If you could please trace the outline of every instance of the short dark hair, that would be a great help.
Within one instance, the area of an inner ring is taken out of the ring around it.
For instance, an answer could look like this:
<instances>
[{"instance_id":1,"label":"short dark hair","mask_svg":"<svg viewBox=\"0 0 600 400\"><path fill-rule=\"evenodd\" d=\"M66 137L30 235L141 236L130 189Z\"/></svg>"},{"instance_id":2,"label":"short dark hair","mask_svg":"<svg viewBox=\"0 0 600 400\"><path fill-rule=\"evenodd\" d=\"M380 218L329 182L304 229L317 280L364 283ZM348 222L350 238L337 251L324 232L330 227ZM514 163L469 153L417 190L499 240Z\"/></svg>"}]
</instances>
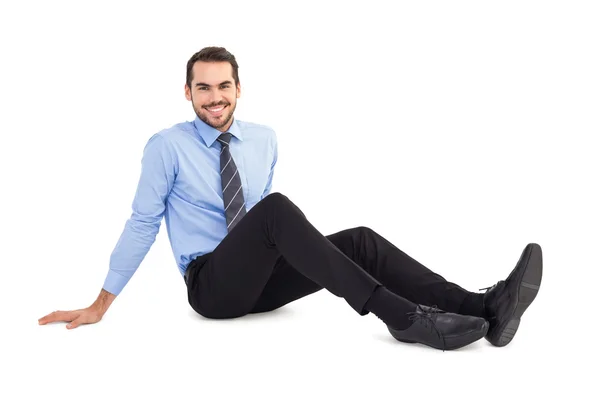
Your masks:
<instances>
[{"instance_id":1,"label":"short dark hair","mask_svg":"<svg viewBox=\"0 0 600 400\"><path fill-rule=\"evenodd\" d=\"M193 67L195 63L199 61L206 62L229 62L232 67L233 76L236 87L239 82L238 65L235 56L228 51L223 47L216 47L212 46L210 47L205 47L196 53L188 60L187 65L186 82L187 86L191 88L193 77Z\"/></svg>"}]
</instances>

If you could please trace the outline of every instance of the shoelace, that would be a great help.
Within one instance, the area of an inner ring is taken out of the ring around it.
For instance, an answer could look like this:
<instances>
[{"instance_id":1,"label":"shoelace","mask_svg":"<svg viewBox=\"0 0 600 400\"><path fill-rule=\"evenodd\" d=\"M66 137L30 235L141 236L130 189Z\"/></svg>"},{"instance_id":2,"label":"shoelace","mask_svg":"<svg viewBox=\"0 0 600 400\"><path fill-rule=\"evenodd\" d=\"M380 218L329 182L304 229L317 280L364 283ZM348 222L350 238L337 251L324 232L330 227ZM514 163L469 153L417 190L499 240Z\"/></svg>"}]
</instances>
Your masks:
<instances>
[{"instance_id":1,"label":"shoelace","mask_svg":"<svg viewBox=\"0 0 600 400\"><path fill-rule=\"evenodd\" d=\"M480 289L479 290L479 291L483 291L483 290L487 291L484 293L486 293L490 290L496 286L496 284L492 285L492 286Z\"/></svg>"},{"instance_id":2,"label":"shoelace","mask_svg":"<svg viewBox=\"0 0 600 400\"><path fill-rule=\"evenodd\" d=\"M442 339L443 345L443 351L445 351L446 345L444 337L438 329L435 323L435 321L432 315L436 315L443 311L435 305L431 306L427 311L420 306L422 305L417 305L418 309L422 312L415 311L406 313L409 315L409 320L421 323L425 325L425 327L429 327L429 322L438 335Z\"/></svg>"},{"instance_id":3,"label":"shoelace","mask_svg":"<svg viewBox=\"0 0 600 400\"><path fill-rule=\"evenodd\" d=\"M484 288L478 290L481 291L485 290L485 292L484 294L489 292L489 291L497 286L497 284L494 284L494 285ZM495 314L494 316L486 316L486 319L488 319L488 321L492 321L496 319L496 318ZM485 314L487 314L487 311L484 311Z\"/></svg>"}]
</instances>

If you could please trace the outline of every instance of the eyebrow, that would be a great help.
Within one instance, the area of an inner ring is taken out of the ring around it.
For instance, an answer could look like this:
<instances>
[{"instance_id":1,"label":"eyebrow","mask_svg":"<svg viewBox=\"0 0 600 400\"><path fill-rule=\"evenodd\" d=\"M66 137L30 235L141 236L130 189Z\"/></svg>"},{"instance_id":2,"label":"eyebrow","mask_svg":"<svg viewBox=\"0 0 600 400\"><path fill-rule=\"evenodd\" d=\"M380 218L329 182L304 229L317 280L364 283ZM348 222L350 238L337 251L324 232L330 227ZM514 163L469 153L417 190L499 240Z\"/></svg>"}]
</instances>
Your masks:
<instances>
[{"instance_id":1,"label":"eyebrow","mask_svg":"<svg viewBox=\"0 0 600 400\"><path fill-rule=\"evenodd\" d=\"M195 84L196 87L201 86L210 87L210 85L206 83L200 82L199 82ZM218 86L224 85L227 84L232 84L232 82L228 80L226 81L224 81L217 85Z\"/></svg>"}]
</instances>

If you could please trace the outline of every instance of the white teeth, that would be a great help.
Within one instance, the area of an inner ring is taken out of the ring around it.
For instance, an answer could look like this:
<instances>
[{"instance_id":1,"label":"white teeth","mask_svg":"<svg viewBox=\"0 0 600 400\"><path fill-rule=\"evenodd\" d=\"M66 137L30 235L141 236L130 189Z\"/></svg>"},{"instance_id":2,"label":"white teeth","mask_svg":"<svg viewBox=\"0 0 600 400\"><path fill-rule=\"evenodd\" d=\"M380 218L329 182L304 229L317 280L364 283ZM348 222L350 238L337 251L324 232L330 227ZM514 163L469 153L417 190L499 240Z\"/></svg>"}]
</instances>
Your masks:
<instances>
[{"instance_id":1,"label":"white teeth","mask_svg":"<svg viewBox=\"0 0 600 400\"><path fill-rule=\"evenodd\" d=\"M209 108L209 111L214 112L218 112L224 109L224 106L222 106L218 108Z\"/></svg>"}]
</instances>

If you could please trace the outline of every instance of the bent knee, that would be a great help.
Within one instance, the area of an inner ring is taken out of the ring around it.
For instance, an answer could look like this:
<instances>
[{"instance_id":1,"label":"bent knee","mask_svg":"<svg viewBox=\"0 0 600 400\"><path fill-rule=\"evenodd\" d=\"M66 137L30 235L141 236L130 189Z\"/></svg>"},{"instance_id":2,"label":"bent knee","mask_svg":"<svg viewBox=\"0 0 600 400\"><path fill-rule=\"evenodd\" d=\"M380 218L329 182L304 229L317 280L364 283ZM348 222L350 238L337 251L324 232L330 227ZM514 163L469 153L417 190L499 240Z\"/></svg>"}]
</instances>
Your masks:
<instances>
[{"instance_id":1,"label":"bent knee","mask_svg":"<svg viewBox=\"0 0 600 400\"><path fill-rule=\"evenodd\" d=\"M261 204L262 203L266 204L269 207L274 207L282 205L284 206L288 206L291 204L293 204L289 198L283 194L279 192L273 192L268 195L261 200Z\"/></svg>"},{"instance_id":2,"label":"bent knee","mask_svg":"<svg viewBox=\"0 0 600 400\"><path fill-rule=\"evenodd\" d=\"M289 198L283 194L279 192L273 192L264 197L262 201L275 202L282 202L289 201Z\"/></svg>"},{"instance_id":3,"label":"bent knee","mask_svg":"<svg viewBox=\"0 0 600 400\"><path fill-rule=\"evenodd\" d=\"M368 227L364 226L359 226L353 229L360 234L366 235L370 235L374 233L374 230Z\"/></svg>"}]
</instances>

